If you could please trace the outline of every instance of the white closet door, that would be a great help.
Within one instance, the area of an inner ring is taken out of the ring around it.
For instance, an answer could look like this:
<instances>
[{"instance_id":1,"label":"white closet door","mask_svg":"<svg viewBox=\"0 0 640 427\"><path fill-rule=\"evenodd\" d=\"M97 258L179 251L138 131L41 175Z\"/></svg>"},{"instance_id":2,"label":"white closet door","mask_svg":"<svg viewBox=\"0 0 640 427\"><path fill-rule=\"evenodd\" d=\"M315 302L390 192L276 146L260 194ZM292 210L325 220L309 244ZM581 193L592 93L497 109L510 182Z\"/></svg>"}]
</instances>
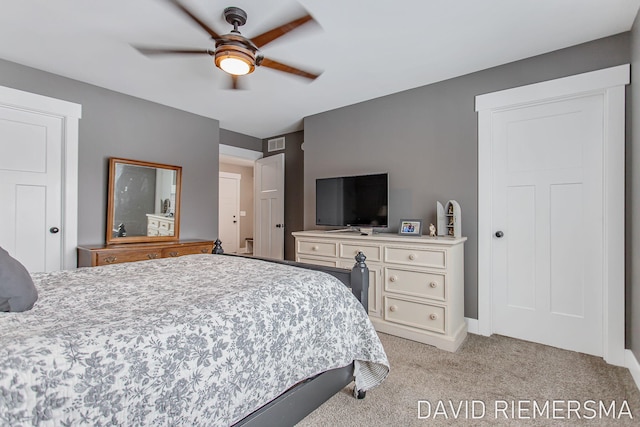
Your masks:
<instances>
[{"instance_id":1,"label":"white closet door","mask_svg":"<svg viewBox=\"0 0 640 427\"><path fill-rule=\"evenodd\" d=\"M221 172L219 174L219 238L225 251L231 253L237 253L239 248L240 222L239 206L241 174Z\"/></svg>"},{"instance_id":2,"label":"white closet door","mask_svg":"<svg viewBox=\"0 0 640 427\"><path fill-rule=\"evenodd\" d=\"M62 118L49 116L7 107L0 107L0 198L2 206L0 212L0 244L13 256L22 262L30 272L59 270L62 266L62 246L60 229L62 225L62 196L61 192L62 170Z\"/></svg>"},{"instance_id":3,"label":"white closet door","mask_svg":"<svg viewBox=\"0 0 640 427\"><path fill-rule=\"evenodd\" d=\"M630 66L626 64L605 69L477 96L478 134L478 332L485 335L498 333L554 346L602 356L608 363L625 366L624 333L624 247L625 87L630 81Z\"/></svg>"},{"instance_id":4,"label":"white closet door","mask_svg":"<svg viewBox=\"0 0 640 427\"><path fill-rule=\"evenodd\" d=\"M505 335L595 355L603 355L602 325L603 271L603 188L602 184L603 144L603 95L594 95L528 106L493 114L494 143L492 157L494 167L493 184L493 223L497 233L503 233L502 237L493 239L493 284L494 332Z\"/></svg>"}]
</instances>

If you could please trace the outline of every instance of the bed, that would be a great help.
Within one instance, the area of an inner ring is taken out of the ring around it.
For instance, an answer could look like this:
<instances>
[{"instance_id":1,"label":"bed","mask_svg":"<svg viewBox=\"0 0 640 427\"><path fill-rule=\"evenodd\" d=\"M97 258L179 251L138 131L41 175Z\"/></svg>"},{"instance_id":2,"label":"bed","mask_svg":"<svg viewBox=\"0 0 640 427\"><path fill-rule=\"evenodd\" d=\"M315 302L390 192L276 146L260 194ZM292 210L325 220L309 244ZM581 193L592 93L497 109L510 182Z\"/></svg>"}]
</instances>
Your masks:
<instances>
[{"instance_id":1,"label":"bed","mask_svg":"<svg viewBox=\"0 0 640 427\"><path fill-rule=\"evenodd\" d=\"M266 425L292 425L355 378L355 393L360 395L383 382L389 370L387 357L362 305L354 294L366 305L367 279L363 258L355 264L353 271L327 268L329 275L315 266L215 254L203 254L32 275L40 297L31 310L20 313L0 313L0 425L187 425L191 426ZM354 287L343 286L353 278Z\"/></svg>"}]
</instances>

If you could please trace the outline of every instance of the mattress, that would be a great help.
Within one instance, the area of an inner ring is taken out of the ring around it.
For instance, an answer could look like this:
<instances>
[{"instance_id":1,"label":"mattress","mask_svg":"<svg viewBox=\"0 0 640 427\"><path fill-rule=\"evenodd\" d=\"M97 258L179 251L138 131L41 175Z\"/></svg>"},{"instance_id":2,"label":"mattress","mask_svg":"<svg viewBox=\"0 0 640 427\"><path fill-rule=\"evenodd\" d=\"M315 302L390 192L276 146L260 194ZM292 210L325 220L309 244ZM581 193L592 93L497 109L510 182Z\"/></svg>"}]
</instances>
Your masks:
<instances>
[{"instance_id":1,"label":"mattress","mask_svg":"<svg viewBox=\"0 0 640 427\"><path fill-rule=\"evenodd\" d=\"M223 426L232 424L276 397L297 383L327 370L355 363L356 386L366 391L382 382L389 370L387 357L365 310L344 284L326 273L252 259L203 254L32 275L40 297L32 310L20 313L0 313L0 425L103 425L112 423L131 426L155 425Z\"/></svg>"}]
</instances>

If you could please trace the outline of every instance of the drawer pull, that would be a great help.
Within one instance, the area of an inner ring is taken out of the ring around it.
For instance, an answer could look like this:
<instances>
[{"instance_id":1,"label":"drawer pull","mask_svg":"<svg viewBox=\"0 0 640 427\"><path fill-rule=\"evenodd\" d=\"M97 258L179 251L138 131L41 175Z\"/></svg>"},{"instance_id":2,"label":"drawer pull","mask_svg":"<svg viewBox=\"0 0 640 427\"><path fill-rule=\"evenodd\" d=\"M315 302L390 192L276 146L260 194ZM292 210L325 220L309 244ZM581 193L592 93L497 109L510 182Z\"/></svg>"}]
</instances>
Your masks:
<instances>
[{"instance_id":1,"label":"drawer pull","mask_svg":"<svg viewBox=\"0 0 640 427\"><path fill-rule=\"evenodd\" d=\"M414 254L411 254L407 257L411 260L414 260L418 257Z\"/></svg>"},{"instance_id":2,"label":"drawer pull","mask_svg":"<svg viewBox=\"0 0 640 427\"><path fill-rule=\"evenodd\" d=\"M396 312L398 308L396 305L391 305L389 308L390 311L392 312Z\"/></svg>"},{"instance_id":3,"label":"drawer pull","mask_svg":"<svg viewBox=\"0 0 640 427\"><path fill-rule=\"evenodd\" d=\"M175 251L171 251L173 252L169 252L169 255L172 257L177 257L179 254L179 252Z\"/></svg>"},{"instance_id":4,"label":"drawer pull","mask_svg":"<svg viewBox=\"0 0 640 427\"><path fill-rule=\"evenodd\" d=\"M157 253L151 253L147 254L148 259L156 259L158 255Z\"/></svg>"},{"instance_id":5,"label":"drawer pull","mask_svg":"<svg viewBox=\"0 0 640 427\"><path fill-rule=\"evenodd\" d=\"M312 248L313 251L315 251L319 250L319 247L316 245L315 244Z\"/></svg>"},{"instance_id":6,"label":"drawer pull","mask_svg":"<svg viewBox=\"0 0 640 427\"><path fill-rule=\"evenodd\" d=\"M436 288L438 284L437 283L432 281L433 282L430 282L429 286L432 288Z\"/></svg>"},{"instance_id":7,"label":"drawer pull","mask_svg":"<svg viewBox=\"0 0 640 427\"><path fill-rule=\"evenodd\" d=\"M390 282L396 282L398 279L399 278L395 275L393 275L389 277Z\"/></svg>"},{"instance_id":8,"label":"drawer pull","mask_svg":"<svg viewBox=\"0 0 640 427\"><path fill-rule=\"evenodd\" d=\"M107 263L114 263L117 259L117 257L115 256L108 256L104 258L104 261Z\"/></svg>"},{"instance_id":9,"label":"drawer pull","mask_svg":"<svg viewBox=\"0 0 640 427\"><path fill-rule=\"evenodd\" d=\"M210 251L206 248L202 248L201 251L201 253L205 254L209 252Z\"/></svg>"},{"instance_id":10,"label":"drawer pull","mask_svg":"<svg viewBox=\"0 0 640 427\"><path fill-rule=\"evenodd\" d=\"M438 319L438 315L434 313L433 313L429 315L430 320L434 320L434 321Z\"/></svg>"}]
</instances>

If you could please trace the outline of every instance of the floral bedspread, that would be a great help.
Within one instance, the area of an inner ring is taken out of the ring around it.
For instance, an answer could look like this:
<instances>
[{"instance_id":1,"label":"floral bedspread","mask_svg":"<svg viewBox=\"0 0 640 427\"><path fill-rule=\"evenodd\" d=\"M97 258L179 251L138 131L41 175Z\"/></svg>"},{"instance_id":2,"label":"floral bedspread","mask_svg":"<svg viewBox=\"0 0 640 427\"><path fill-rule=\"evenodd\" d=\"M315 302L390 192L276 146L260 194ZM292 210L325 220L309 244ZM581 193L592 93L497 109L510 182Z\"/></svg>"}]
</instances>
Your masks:
<instances>
[{"instance_id":1,"label":"floral bedspread","mask_svg":"<svg viewBox=\"0 0 640 427\"><path fill-rule=\"evenodd\" d=\"M382 382L388 371L388 362L381 344L364 310L346 286L327 274L257 260L216 255L191 255L180 257L32 275L40 297L32 310L21 313L0 313L0 425L21 426L123 425L130 426L220 426L233 424L300 381L328 369L344 366L356 360L357 386L364 391Z\"/></svg>"}]
</instances>

